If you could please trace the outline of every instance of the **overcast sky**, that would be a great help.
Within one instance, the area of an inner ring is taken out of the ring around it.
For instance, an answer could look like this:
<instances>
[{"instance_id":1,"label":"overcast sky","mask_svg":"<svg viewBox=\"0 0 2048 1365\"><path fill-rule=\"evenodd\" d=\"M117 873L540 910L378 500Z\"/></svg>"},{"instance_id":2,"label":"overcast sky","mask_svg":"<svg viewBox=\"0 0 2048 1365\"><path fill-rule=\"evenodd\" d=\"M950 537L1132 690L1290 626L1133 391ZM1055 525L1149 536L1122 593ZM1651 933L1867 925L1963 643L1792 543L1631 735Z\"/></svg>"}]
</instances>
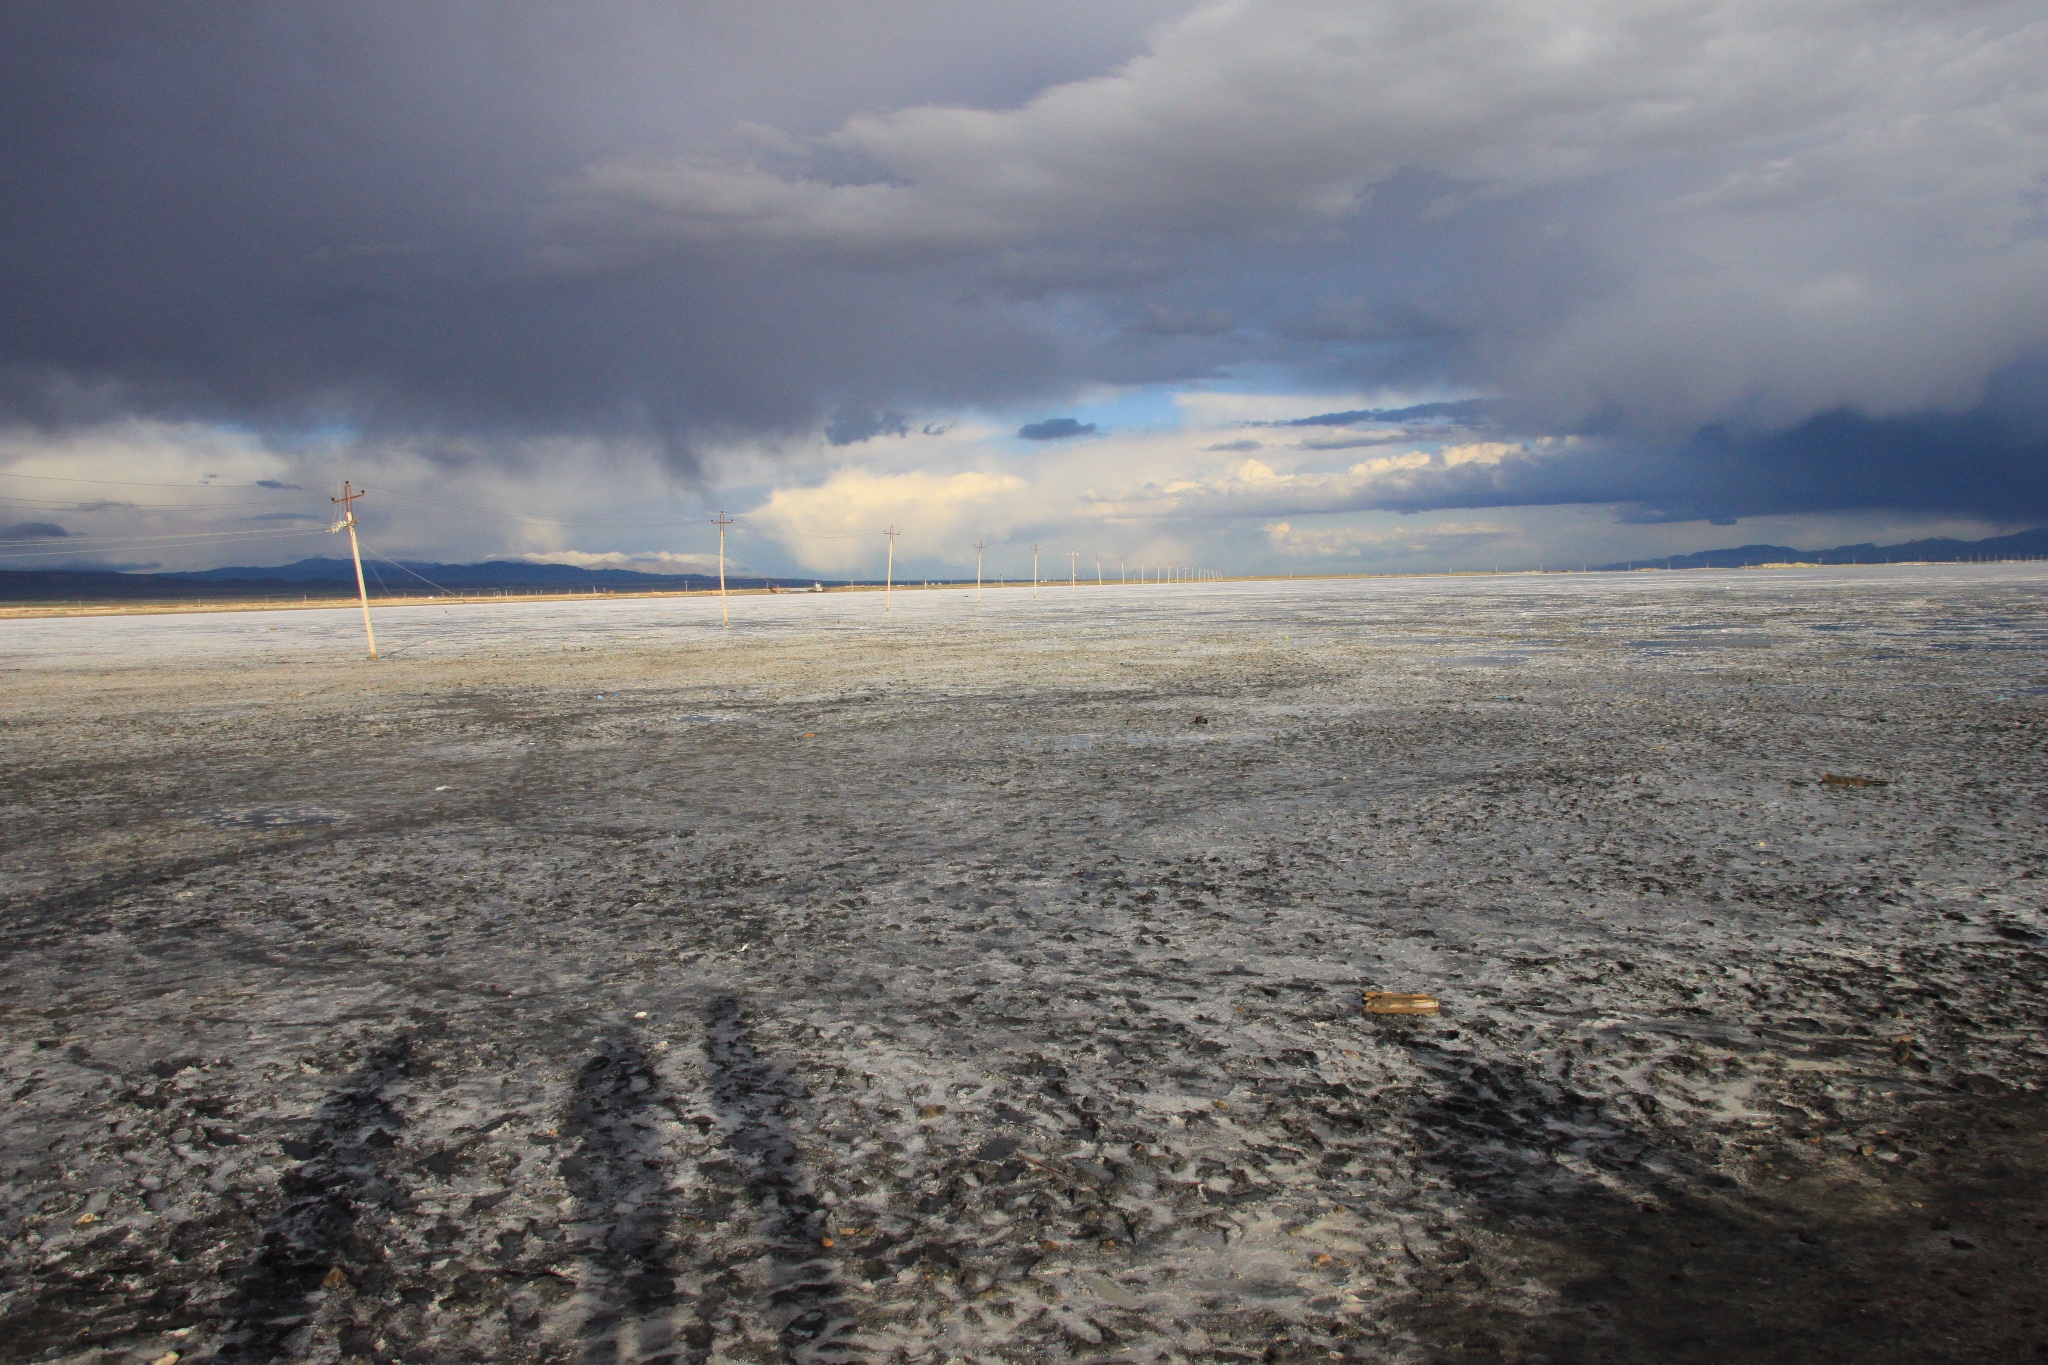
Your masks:
<instances>
[{"instance_id":1,"label":"overcast sky","mask_svg":"<svg viewBox=\"0 0 2048 1365\"><path fill-rule=\"evenodd\" d=\"M958 572L987 540L993 574L1045 552L1254 569L1390 570L1631 558L1754 541L1815 545L2048 524L2048 21L2038 5L1749 0L1532 0L942 3L180 3L15 0L0 12L0 566L274 563L335 551L326 498L345 476L366 487L364 533L386 554L453 561L511 554L654 568L702 563L712 509L735 514L734 556L759 572L876 573L891 522L908 572Z\"/></svg>"}]
</instances>

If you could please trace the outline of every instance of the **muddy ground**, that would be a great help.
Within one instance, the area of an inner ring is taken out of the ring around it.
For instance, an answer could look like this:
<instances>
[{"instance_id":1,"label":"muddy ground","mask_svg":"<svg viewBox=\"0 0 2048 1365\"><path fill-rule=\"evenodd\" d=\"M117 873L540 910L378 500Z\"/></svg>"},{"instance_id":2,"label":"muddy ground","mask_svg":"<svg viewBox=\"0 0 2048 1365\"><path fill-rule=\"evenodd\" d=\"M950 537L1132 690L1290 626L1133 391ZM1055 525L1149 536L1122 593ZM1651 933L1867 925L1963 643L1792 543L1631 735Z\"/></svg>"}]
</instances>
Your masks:
<instances>
[{"instance_id":1,"label":"muddy ground","mask_svg":"<svg viewBox=\"0 0 2048 1365\"><path fill-rule=\"evenodd\" d=\"M961 594L750 599L727 633L702 601L410 608L383 615L384 661L363 663L343 611L15 622L0 631L0 1361L193 1361L1989 1361L2048 1354L2048 926L2043 917L2048 622L2042 569L1945 567L1243 585ZM1434 992L1435 1020L1364 1015L1372 989Z\"/></svg>"}]
</instances>

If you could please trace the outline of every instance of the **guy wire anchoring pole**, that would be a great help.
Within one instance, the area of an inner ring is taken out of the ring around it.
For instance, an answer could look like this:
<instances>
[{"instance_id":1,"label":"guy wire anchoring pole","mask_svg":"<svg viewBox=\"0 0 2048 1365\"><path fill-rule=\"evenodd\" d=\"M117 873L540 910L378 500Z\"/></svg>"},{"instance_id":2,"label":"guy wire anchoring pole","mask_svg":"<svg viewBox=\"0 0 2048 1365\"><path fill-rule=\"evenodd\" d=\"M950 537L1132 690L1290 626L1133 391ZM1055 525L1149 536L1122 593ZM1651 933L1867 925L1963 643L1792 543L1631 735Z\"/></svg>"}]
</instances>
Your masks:
<instances>
[{"instance_id":1,"label":"guy wire anchoring pole","mask_svg":"<svg viewBox=\"0 0 2048 1365\"><path fill-rule=\"evenodd\" d=\"M1038 597L1039 570L1039 557L1040 545L1034 543L1032 547L1033 563L1033 595L1034 599Z\"/></svg>"},{"instance_id":2,"label":"guy wire anchoring pole","mask_svg":"<svg viewBox=\"0 0 2048 1365\"><path fill-rule=\"evenodd\" d=\"M725 517L722 510L711 521L718 527L719 537L719 584L723 625L729 628L729 613L727 597L725 566L725 528L731 523L731 519Z\"/></svg>"},{"instance_id":3,"label":"guy wire anchoring pole","mask_svg":"<svg viewBox=\"0 0 2048 1365\"><path fill-rule=\"evenodd\" d=\"M982 598L982 571L983 557L986 547L985 542L976 542L973 547L977 552L976 597L976 601L980 602Z\"/></svg>"},{"instance_id":4,"label":"guy wire anchoring pole","mask_svg":"<svg viewBox=\"0 0 2048 1365\"><path fill-rule=\"evenodd\" d=\"M330 498L330 502L340 505L343 513L341 522L329 530L348 529L359 591L369 656L373 661L378 658L370 614L357 534L357 523L352 504L363 495L363 491L352 491L350 483L345 480L343 496L336 498Z\"/></svg>"},{"instance_id":5,"label":"guy wire anchoring pole","mask_svg":"<svg viewBox=\"0 0 2048 1365\"><path fill-rule=\"evenodd\" d=\"M900 533L892 524L884 533L888 540L888 558L885 576L885 613L890 611L890 598L893 587L893 552L894 540Z\"/></svg>"}]
</instances>

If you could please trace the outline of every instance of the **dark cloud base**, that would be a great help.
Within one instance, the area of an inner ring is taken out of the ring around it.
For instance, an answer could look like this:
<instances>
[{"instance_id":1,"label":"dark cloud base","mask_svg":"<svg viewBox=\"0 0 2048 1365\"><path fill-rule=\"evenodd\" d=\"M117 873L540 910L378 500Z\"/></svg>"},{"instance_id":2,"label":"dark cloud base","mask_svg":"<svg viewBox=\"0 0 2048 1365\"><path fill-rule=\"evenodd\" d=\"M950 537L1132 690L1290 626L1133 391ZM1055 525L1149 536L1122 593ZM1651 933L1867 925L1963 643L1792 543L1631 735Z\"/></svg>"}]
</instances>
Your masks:
<instances>
[{"instance_id":1,"label":"dark cloud base","mask_svg":"<svg viewBox=\"0 0 2048 1365\"><path fill-rule=\"evenodd\" d=\"M394 3L128 5L80 0L0 10L0 126L9 150L0 226L0 421L58 430L134 415L202 418L300 440L309 430L402 436L443 461L519 470L532 436L644 442L688 474L721 442L844 446L909 432L917 415L1062 404L1091 385L1213 378L1233 365L1268 366L1300 379L1339 369L1362 392L1399 380L1423 392L1502 392L1523 359L1641 266L1618 249L1644 220L1622 180L1561 184L1456 210L1455 155L1431 170L1389 162L1351 216L1262 247L1256 222L1225 214L1207 229L1158 205L1250 202L1217 147L1203 147L1202 169L1047 208L1016 239L947 238L942 183L898 243L788 246L798 221L771 218L715 243L672 214L668 234L631 235L638 218L567 231L565 185L608 158L675 155L751 120L810 148L849 116L934 103L1005 118L1050 84L1113 72L1176 5L1038 6L1039 17L961 19L972 7L880 2L844 32L774 2L741 19L683 6L600 3L568 10L513 0L481 16ZM1875 417L1845 407L1772 432L1717 428L1674 443L1643 438L1702 420L1640 409L1603 431L1546 393L1315 414L1280 426L1418 425L1443 438L1588 437L1580 446L1426 474L1357 505L1393 509L1608 503L1652 524L1881 508L2029 523L2048 515L2048 358L2009 367L1971 411ZM1100 433L1072 417L1025 423L1019 438L1047 442ZM1314 36L1315 6L1265 15L1276 41ZM1662 375L1625 368L1623 403L1647 410ZM1771 261L1731 237L1736 286ZM1653 176L1658 204L1698 169L1672 163ZM1469 74L1447 61L1430 78L1463 96ZM1375 135L1363 114L1330 149ZM1640 249L1653 263L1676 258L1661 237ZM1724 326L1768 330L1768 309ZM1706 355L1687 340L1669 366ZM848 187L818 180L812 200Z\"/></svg>"},{"instance_id":2,"label":"dark cloud base","mask_svg":"<svg viewBox=\"0 0 2048 1365\"><path fill-rule=\"evenodd\" d=\"M1017 435L1020 439L1037 442L1057 441L1099 434L1095 423L1084 423L1075 418L1059 417L1026 424L1018 429Z\"/></svg>"},{"instance_id":3,"label":"dark cloud base","mask_svg":"<svg viewBox=\"0 0 2048 1365\"><path fill-rule=\"evenodd\" d=\"M1536 446L1494 464L1466 464L1372 487L1340 510L1423 511L1515 506L1612 504L1626 523L1653 524L1703 521L1726 525L1751 517L1881 510L1960 515L2008 526L2048 521L2048 425L2024 404L1995 393L1992 400L1968 412L1875 417L1851 411L1828 412L1782 432L1748 433L1713 427L1684 442L1659 446L1594 434L1575 446ZM1326 414L1304 424L1329 425L1358 421L1414 420L1411 410Z\"/></svg>"}]
</instances>

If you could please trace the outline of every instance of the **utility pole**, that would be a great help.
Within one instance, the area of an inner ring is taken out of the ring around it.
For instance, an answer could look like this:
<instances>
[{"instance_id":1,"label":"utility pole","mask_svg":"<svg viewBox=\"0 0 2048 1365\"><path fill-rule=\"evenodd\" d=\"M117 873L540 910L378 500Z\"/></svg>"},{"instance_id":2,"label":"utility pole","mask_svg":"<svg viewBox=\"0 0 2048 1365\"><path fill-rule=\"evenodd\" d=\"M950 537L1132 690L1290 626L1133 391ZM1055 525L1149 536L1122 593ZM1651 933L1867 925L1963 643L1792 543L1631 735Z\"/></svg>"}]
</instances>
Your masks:
<instances>
[{"instance_id":1,"label":"utility pole","mask_svg":"<svg viewBox=\"0 0 2048 1365\"><path fill-rule=\"evenodd\" d=\"M1040 545L1034 543L1032 547L1033 563L1033 596L1035 600L1038 596L1039 572L1039 557Z\"/></svg>"},{"instance_id":2,"label":"utility pole","mask_svg":"<svg viewBox=\"0 0 2048 1365\"><path fill-rule=\"evenodd\" d=\"M885 615L890 609L890 598L893 586L893 553L894 541L900 533L892 524L884 533L888 540L888 558L885 576Z\"/></svg>"},{"instance_id":3,"label":"utility pole","mask_svg":"<svg viewBox=\"0 0 2048 1365\"><path fill-rule=\"evenodd\" d=\"M721 609L723 625L729 629L729 612L727 594L725 566L725 528L732 523L732 519L726 518L721 509L711 521L718 527L719 539L719 588L721 600Z\"/></svg>"},{"instance_id":4,"label":"utility pole","mask_svg":"<svg viewBox=\"0 0 2048 1365\"><path fill-rule=\"evenodd\" d=\"M1078 552L1069 551L1070 565L1070 593L1077 591L1077 572Z\"/></svg>"},{"instance_id":5,"label":"utility pole","mask_svg":"<svg viewBox=\"0 0 2048 1365\"><path fill-rule=\"evenodd\" d=\"M343 496L329 500L342 508L342 519L331 531L345 528L349 533L370 660L376 660L378 656L373 633L357 533L357 523L352 504L363 495L362 491L352 490L351 484L345 480Z\"/></svg>"},{"instance_id":6,"label":"utility pole","mask_svg":"<svg viewBox=\"0 0 2048 1365\"><path fill-rule=\"evenodd\" d=\"M986 547L985 542L976 542L973 547L977 552L976 599L978 603L982 600L982 571L983 557Z\"/></svg>"},{"instance_id":7,"label":"utility pole","mask_svg":"<svg viewBox=\"0 0 2048 1365\"><path fill-rule=\"evenodd\" d=\"M1126 557L1119 555L1119 577L1120 585L1127 583Z\"/></svg>"},{"instance_id":8,"label":"utility pole","mask_svg":"<svg viewBox=\"0 0 2048 1365\"><path fill-rule=\"evenodd\" d=\"M1103 586L1102 573L1102 555L1098 553L1094 555L1095 564L1098 580L1098 587Z\"/></svg>"}]
</instances>

